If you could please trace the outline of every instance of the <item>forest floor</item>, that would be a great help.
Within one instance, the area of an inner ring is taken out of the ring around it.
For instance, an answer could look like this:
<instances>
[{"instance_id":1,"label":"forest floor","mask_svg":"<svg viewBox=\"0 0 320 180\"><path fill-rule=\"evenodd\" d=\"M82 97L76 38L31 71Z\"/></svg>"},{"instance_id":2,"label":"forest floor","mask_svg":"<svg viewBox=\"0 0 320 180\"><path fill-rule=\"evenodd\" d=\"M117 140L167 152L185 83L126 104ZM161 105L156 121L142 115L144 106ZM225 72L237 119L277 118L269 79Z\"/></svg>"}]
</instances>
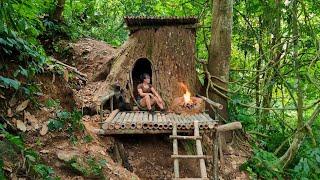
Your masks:
<instances>
[{"instance_id":1,"label":"forest floor","mask_svg":"<svg viewBox=\"0 0 320 180\"><path fill-rule=\"evenodd\" d=\"M103 177L109 177L109 179L171 179L173 174L173 162L170 157L172 153L172 142L168 139L168 135L151 136L131 135L115 137L109 136L99 136L94 133L96 128L100 128L99 124L100 120L98 115L91 111L86 112L82 108L84 115L81 120L84 125L84 131L77 132L72 136L63 130L59 131L49 131L47 126L49 118L54 118L56 110L54 107L48 107L40 105L40 109L29 105L23 111L23 118L26 125L26 132L25 136L26 146L31 148L39 152L42 162L53 167L55 174L63 179L99 179ZM83 73L87 74L88 81L87 84L76 78L70 79L66 76L49 73L38 76L37 81L41 86L42 94L39 98L39 104L45 104L48 99L59 100L61 108L71 111L77 107L77 109L90 106L92 97L101 81L95 82L91 81L93 75L96 70L101 68L105 62L110 60L112 56L118 50L102 42L90 39L83 39L75 43L69 44L72 53L65 59L56 58L65 63L75 67ZM219 173L220 179L248 179L247 174L239 170L239 166L247 160L250 155L250 147L245 143L234 143L235 139L232 145L227 145L227 150L224 154L225 164L219 168ZM199 177L199 162L191 160L180 162L180 169L181 177ZM16 179L20 177L18 172L14 172L13 168L16 163L7 161L7 169L11 170L11 178ZM188 154L192 153L188 144L179 144L179 149L181 154ZM12 98L9 102L11 109L17 108L22 101ZM119 160L115 152L116 147L120 144L124 152ZM76 141L72 140L73 136L78 138ZM17 124L17 118L12 121ZM103 167L99 162L103 162Z\"/></svg>"}]
</instances>

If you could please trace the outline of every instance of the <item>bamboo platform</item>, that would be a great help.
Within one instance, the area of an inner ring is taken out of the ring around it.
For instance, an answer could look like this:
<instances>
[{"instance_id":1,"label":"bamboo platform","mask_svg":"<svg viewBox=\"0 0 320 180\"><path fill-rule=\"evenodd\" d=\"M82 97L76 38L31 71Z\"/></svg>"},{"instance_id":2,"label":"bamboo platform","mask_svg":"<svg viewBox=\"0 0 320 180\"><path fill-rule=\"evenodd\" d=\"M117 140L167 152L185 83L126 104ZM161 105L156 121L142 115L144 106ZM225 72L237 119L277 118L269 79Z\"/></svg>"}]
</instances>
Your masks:
<instances>
[{"instance_id":1,"label":"bamboo platform","mask_svg":"<svg viewBox=\"0 0 320 180\"><path fill-rule=\"evenodd\" d=\"M173 123L175 123L177 127L178 132L194 132L194 126L193 122L198 120L200 131L204 131L209 130L216 128L218 124L218 120L213 120L208 114L204 113L193 115L180 115L172 113L168 113L156 112L152 114L148 112L144 111L129 111L125 112L117 112L110 117L107 118L102 124L102 130L105 132L102 134L171 134L173 127Z\"/></svg>"}]
</instances>

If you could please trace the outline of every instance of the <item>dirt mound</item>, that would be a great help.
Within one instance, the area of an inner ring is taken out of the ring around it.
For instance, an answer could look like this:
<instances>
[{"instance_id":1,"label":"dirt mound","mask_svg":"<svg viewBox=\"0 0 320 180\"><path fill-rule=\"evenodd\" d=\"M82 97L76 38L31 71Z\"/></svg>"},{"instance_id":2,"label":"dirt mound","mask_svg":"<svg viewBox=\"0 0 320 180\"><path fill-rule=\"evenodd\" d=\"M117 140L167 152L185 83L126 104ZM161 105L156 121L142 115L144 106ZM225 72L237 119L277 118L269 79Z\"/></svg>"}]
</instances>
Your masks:
<instances>
[{"instance_id":1,"label":"dirt mound","mask_svg":"<svg viewBox=\"0 0 320 180\"><path fill-rule=\"evenodd\" d=\"M67 61L63 61L70 65L75 67L81 72L86 74L89 81L91 81L95 74L95 73L99 72L99 70L103 68L103 65L112 60L117 51L116 49L102 41L100 41L88 38L84 38L74 43L69 43L61 42L59 43L63 46L67 46L63 48L68 50L69 54L67 55L68 59Z\"/></svg>"},{"instance_id":2,"label":"dirt mound","mask_svg":"<svg viewBox=\"0 0 320 180\"><path fill-rule=\"evenodd\" d=\"M142 136L136 135L134 136L125 136L118 139L123 144L124 148L127 153L129 165L131 166L134 173L138 175L142 179L173 179L173 161L171 157L173 151L172 148L172 141L168 139L168 135L146 136ZM200 177L199 165L199 161L195 160L180 160L180 177L187 177L191 178L196 177ZM179 144L179 154L189 154L192 152L187 152L185 148L184 144Z\"/></svg>"}]
</instances>

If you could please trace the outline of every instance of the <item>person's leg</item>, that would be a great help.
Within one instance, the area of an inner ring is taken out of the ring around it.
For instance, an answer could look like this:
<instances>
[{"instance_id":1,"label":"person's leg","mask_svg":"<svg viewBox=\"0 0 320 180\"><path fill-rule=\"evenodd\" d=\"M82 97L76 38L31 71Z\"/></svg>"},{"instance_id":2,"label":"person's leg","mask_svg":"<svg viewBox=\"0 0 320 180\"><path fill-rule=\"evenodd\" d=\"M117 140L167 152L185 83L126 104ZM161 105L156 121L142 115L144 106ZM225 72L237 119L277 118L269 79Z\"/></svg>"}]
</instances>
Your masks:
<instances>
[{"instance_id":1,"label":"person's leg","mask_svg":"<svg viewBox=\"0 0 320 180\"><path fill-rule=\"evenodd\" d=\"M153 98L154 100L162 111L164 108L164 106L162 102L156 97Z\"/></svg>"},{"instance_id":2,"label":"person's leg","mask_svg":"<svg viewBox=\"0 0 320 180\"><path fill-rule=\"evenodd\" d=\"M151 110L151 100L149 95L148 95L144 97L140 100L140 105L143 107L147 107L148 110Z\"/></svg>"}]
</instances>

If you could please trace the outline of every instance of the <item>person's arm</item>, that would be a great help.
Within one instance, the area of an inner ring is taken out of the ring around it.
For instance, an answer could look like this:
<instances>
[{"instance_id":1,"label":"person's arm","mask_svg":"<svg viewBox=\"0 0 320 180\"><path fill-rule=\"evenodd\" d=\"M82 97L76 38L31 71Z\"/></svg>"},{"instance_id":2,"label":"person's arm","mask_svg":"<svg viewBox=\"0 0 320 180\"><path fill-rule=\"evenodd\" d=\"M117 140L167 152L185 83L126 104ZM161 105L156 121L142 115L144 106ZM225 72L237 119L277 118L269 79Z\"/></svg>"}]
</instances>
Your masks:
<instances>
[{"instance_id":1,"label":"person's arm","mask_svg":"<svg viewBox=\"0 0 320 180\"><path fill-rule=\"evenodd\" d=\"M140 88L138 88L138 92L141 97L146 97L144 96L151 94L149 93L143 93L142 89Z\"/></svg>"},{"instance_id":2,"label":"person's arm","mask_svg":"<svg viewBox=\"0 0 320 180\"><path fill-rule=\"evenodd\" d=\"M151 86L151 91L161 102L162 100L162 99L155 89L152 87Z\"/></svg>"}]
</instances>

